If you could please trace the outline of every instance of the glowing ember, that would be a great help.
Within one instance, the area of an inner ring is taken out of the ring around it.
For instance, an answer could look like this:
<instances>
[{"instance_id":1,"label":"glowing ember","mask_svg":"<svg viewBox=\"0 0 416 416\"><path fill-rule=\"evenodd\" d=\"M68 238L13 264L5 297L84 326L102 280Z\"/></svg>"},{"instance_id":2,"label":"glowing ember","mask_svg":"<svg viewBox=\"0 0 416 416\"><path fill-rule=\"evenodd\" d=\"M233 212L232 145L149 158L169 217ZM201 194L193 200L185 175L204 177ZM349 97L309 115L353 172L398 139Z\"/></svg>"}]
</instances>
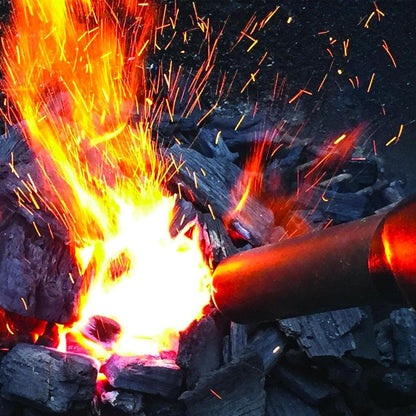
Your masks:
<instances>
[{"instance_id":1,"label":"glowing ember","mask_svg":"<svg viewBox=\"0 0 416 416\"><path fill-rule=\"evenodd\" d=\"M191 225L193 232L172 239L169 233L169 224L174 201L163 189L162 182L168 169L151 139L151 127L146 121L153 101L144 90L144 54L151 35L153 21L151 5L127 0L114 1L112 5L98 0L59 0L51 7L47 0L15 0L14 5L14 27L3 40L4 68L8 95L27 124L27 140L35 151L45 178L48 195L37 195L39 202L47 206L68 228L74 253L85 279L86 294L80 309L81 320L71 331L76 338L81 338L80 331L91 317L99 315L114 319L122 328L119 340L111 348L118 353L155 353L159 349L174 349L178 332L201 315L202 308L209 300L209 271L200 252L197 226ZM142 121L133 128L127 123L133 108L141 108ZM99 350L101 345L94 344L96 357L110 353Z\"/></svg>"}]
</instances>

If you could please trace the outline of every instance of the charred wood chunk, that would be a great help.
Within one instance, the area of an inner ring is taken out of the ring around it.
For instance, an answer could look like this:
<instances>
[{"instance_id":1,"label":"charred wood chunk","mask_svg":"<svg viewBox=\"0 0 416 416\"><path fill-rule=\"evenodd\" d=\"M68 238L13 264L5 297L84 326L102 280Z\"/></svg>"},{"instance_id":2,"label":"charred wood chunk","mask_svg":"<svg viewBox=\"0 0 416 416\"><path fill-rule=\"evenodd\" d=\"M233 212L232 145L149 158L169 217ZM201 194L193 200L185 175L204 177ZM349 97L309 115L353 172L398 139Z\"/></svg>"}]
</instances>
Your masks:
<instances>
[{"instance_id":1,"label":"charred wood chunk","mask_svg":"<svg viewBox=\"0 0 416 416\"><path fill-rule=\"evenodd\" d=\"M85 327L81 331L86 338L91 340L101 345L106 349L110 349L112 345L116 342L120 335L121 331L121 327L119 323L112 319L104 316L97 315L90 317Z\"/></svg>"},{"instance_id":2,"label":"charred wood chunk","mask_svg":"<svg viewBox=\"0 0 416 416\"><path fill-rule=\"evenodd\" d=\"M61 323L66 323L72 321L77 311L81 281L80 275L68 249L58 238L52 239L49 234L39 236L33 226L16 214L5 227L0 235L0 288L0 306L7 310L24 316L33 317L42 320Z\"/></svg>"},{"instance_id":3,"label":"charred wood chunk","mask_svg":"<svg viewBox=\"0 0 416 416\"><path fill-rule=\"evenodd\" d=\"M15 161L28 162L33 159L33 153L30 149L23 137L23 130L26 128L25 123L19 123L9 127L6 133L0 136L0 164L6 164L10 162L12 153Z\"/></svg>"},{"instance_id":4,"label":"charred wood chunk","mask_svg":"<svg viewBox=\"0 0 416 416\"><path fill-rule=\"evenodd\" d=\"M376 361L379 362L381 358L378 350L376 342L376 338L373 319L371 309L370 307L362 307L361 310L363 317L359 325L358 325L352 330L352 334L354 338L355 342L355 349L351 351L351 355L356 358Z\"/></svg>"},{"instance_id":5,"label":"charred wood chunk","mask_svg":"<svg viewBox=\"0 0 416 416\"><path fill-rule=\"evenodd\" d=\"M103 406L111 411L115 411L124 415L129 415L134 416L143 415L145 414L141 412L143 408L143 398L142 394L135 392L131 392L119 390L111 390L109 391L103 391L100 396L100 400Z\"/></svg>"},{"instance_id":6,"label":"charred wood chunk","mask_svg":"<svg viewBox=\"0 0 416 416\"><path fill-rule=\"evenodd\" d=\"M45 347L26 344L18 344L3 358L0 368L1 395L5 399L27 404L42 411L57 413L63 413L73 409L86 409L95 395L97 370L94 360L82 355L63 353Z\"/></svg>"},{"instance_id":7,"label":"charred wood chunk","mask_svg":"<svg viewBox=\"0 0 416 416\"><path fill-rule=\"evenodd\" d=\"M230 329L230 346L231 360L238 358L246 349L247 345L248 335L248 327L247 325L231 322Z\"/></svg>"},{"instance_id":8,"label":"charred wood chunk","mask_svg":"<svg viewBox=\"0 0 416 416\"><path fill-rule=\"evenodd\" d=\"M416 313L412 310L406 308L402 308L391 312L390 319L392 326L392 334L393 340L395 361L399 364L416 367Z\"/></svg>"},{"instance_id":9,"label":"charred wood chunk","mask_svg":"<svg viewBox=\"0 0 416 416\"><path fill-rule=\"evenodd\" d=\"M222 415L245 416L259 416L264 415L265 407L264 375L261 358L254 352L250 352L241 356L237 359L215 371L209 373L201 377L194 390L184 392L179 399L183 401L187 409L187 416L203 416Z\"/></svg>"},{"instance_id":10,"label":"charred wood chunk","mask_svg":"<svg viewBox=\"0 0 416 416\"><path fill-rule=\"evenodd\" d=\"M308 405L297 396L283 388L277 386L273 386L266 389L267 398L266 399L266 416L293 416L297 415L308 416L319 416L320 412L315 408Z\"/></svg>"},{"instance_id":11,"label":"charred wood chunk","mask_svg":"<svg viewBox=\"0 0 416 416\"><path fill-rule=\"evenodd\" d=\"M103 365L101 370L106 376L109 382L114 388L118 388L145 393L159 395L169 398L176 398L180 394L183 376L182 371L172 360L149 357L124 356L112 355Z\"/></svg>"},{"instance_id":12,"label":"charred wood chunk","mask_svg":"<svg viewBox=\"0 0 416 416\"><path fill-rule=\"evenodd\" d=\"M235 210L244 193L234 189L240 175L241 171L236 165L225 159L217 159L205 157L193 149L182 148L175 144L167 152L167 156L173 159L177 168L173 173L172 182L181 187L181 192L188 194L188 198L194 201L201 207L210 207L215 216L221 218L228 223L240 237L254 245L258 246L268 241L271 233L274 220L273 213L259 201L250 195L240 209Z\"/></svg>"},{"instance_id":13,"label":"charred wood chunk","mask_svg":"<svg viewBox=\"0 0 416 416\"><path fill-rule=\"evenodd\" d=\"M232 153L228 148L221 136L221 131L216 129L201 128L197 136L194 141L190 147L196 150L203 155L209 157L224 158L230 161L234 161L238 157L238 153Z\"/></svg>"},{"instance_id":14,"label":"charred wood chunk","mask_svg":"<svg viewBox=\"0 0 416 416\"><path fill-rule=\"evenodd\" d=\"M266 327L258 330L248 341L248 347L253 349L262 358L265 374L269 373L283 354L287 343L287 339L276 327Z\"/></svg>"},{"instance_id":15,"label":"charred wood chunk","mask_svg":"<svg viewBox=\"0 0 416 416\"><path fill-rule=\"evenodd\" d=\"M211 214L207 213L202 215L201 221L204 225L208 236L210 249L212 254L212 258L214 267L221 261L227 257L236 253L237 250L232 241L222 221L213 218Z\"/></svg>"},{"instance_id":16,"label":"charred wood chunk","mask_svg":"<svg viewBox=\"0 0 416 416\"><path fill-rule=\"evenodd\" d=\"M288 336L293 336L309 357L330 356L337 357L341 357L348 351L354 350L356 347L354 337L351 331L354 328L362 321L363 315L359 308L350 308L347 309L309 315L293 318L283 319L279 321L280 329Z\"/></svg>"},{"instance_id":17,"label":"charred wood chunk","mask_svg":"<svg viewBox=\"0 0 416 416\"><path fill-rule=\"evenodd\" d=\"M305 402L313 406L317 406L325 399L335 396L339 394L338 390L333 386L327 383L316 374L306 369L301 369L286 365L278 365L272 370L271 375L272 380L280 385L282 385L300 398Z\"/></svg>"},{"instance_id":18,"label":"charred wood chunk","mask_svg":"<svg viewBox=\"0 0 416 416\"><path fill-rule=\"evenodd\" d=\"M185 370L186 380L186 385L188 389L192 389L195 385L201 376L219 368L221 360L221 336L216 326L214 319L209 316L204 316L200 321L195 321L184 331L180 333L180 339L178 355L176 361L179 366Z\"/></svg>"},{"instance_id":19,"label":"charred wood chunk","mask_svg":"<svg viewBox=\"0 0 416 416\"><path fill-rule=\"evenodd\" d=\"M144 398L145 404L145 416L186 416L186 410L184 404L178 400L166 399L159 396L146 395Z\"/></svg>"},{"instance_id":20,"label":"charred wood chunk","mask_svg":"<svg viewBox=\"0 0 416 416\"><path fill-rule=\"evenodd\" d=\"M380 355L380 359L381 363L387 366L393 363L395 359L395 356L393 342L393 325L389 318L379 322L375 326L376 344Z\"/></svg>"},{"instance_id":21,"label":"charred wood chunk","mask_svg":"<svg viewBox=\"0 0 416 416\"><path fill-rule=\"evenodd\" d=\"M8 400L4 399L5 398L0 397L0 415L5 416L14 416L16 413L17 404Z\"/></svg>"}]
</instances>

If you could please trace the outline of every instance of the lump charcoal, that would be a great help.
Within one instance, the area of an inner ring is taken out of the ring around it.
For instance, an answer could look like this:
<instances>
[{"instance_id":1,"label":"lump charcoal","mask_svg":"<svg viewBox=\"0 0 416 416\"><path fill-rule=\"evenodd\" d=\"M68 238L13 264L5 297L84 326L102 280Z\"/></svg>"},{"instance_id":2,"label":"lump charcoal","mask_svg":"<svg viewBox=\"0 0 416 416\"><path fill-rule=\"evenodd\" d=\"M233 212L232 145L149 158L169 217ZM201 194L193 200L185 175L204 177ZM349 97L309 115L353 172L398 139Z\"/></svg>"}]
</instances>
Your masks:
<instances>
[{"instance_id":1,"label":"lump charcoal","mask_svg":"<svg viewBox=\"0 0 416 416\"><path fill-rule=\"evenodd\" d=\"M191 198L203 207L211 206L215 216L228 221L231 227L245 240L252 244L257 246L267 242L270 236L274 220L273 213L255 198L249 196L241 210L230 219L228 217L239 201L232 202L232 192L242 171L235 164L223 159L207 158L194 150L183 148L175 145L167 150L167 156L172 158L179 169L172 175L172 182L181 187L181 192L187 192Z\"/></svg>"},{"instance_id":2,"label":"lump charcoal","mask_svg":"<svg viewBox=\"0 0 416 416\"><path fill-rule=\"evenodd\" d=\"M258 330L249 340L248 347L252 349L262 358L264 370L266 374L270 372L273 367L282 356L284 352L287 341L286 337L275 327L266 327Z\"/></svg>"},{"instance_id":3,"label":"lump charcoal","mask_svg":"<svg viewBox=\"0 0 416 416\"><path fill-rule=\"evenodd\" d=\"M172 237L176 237L185 226L190 222L194 220L198 217L198 211L194 207L192 203L188 201L183 198L177 198L175 201L175 205L173 211L171 222L169 226L169 230Z\"/></svg>"},{"instance_id":4,"label":"lump charcoal","mask_svg":"<svg viewBox=\"0 0 416 416\"><path fill-rule=\"evenodd\" d=\"M272 371L270 375L273 381L283 386L299 397L305 402L313 406L316 406L325 399L339 394L339 391L333 386L324 381L314 373L310 371L297 368L286 365L277 365Z\"/></svg>"},{"instance_id":5,"label":"lump charcoal","mask_svg":"<svg viewBox=\"0 0 416 416\"><path fill-rule=\"evenodd\" d=\"M142 412L143 406L143 398L142 394L135 392L131 392L119 390L101 391L100 398L101 404L105 407L109 409L124 414L122 415L139 416L144 416L144 413Z\"/></svg>"},{"instance_id":6,"label":"lump charcoal","mask_svg":"<svg viewBox=\"0 0 416 416\"><path fill-rule=\"evenodd\" d=\"M0 398L0 415L3 416L14 416L17 412L16 413L17 408L17 404L1 397Z\"/></svg>"},{"instance_id":7,"label":"lump charcoal","mask_svg":"<svg viewBox=\"0 0 416 416\"><path fill-rule=\"evenodd\" d=\"M394 350L395 361L399 364L416 367L416 313L412 310L405 308L400 308L390 313L390 318L392 326L392 331Z\"/></svg>"},{"instance_id":8,"label":"lump charcoal","mask_svg":"<svg viewBox=\"0 0 416 416\"><path fill-rule=\"evenodd\" d=\"M85 326L80 330L84 337L100 345L106 349L111 349L112 345L117 341L121 333L121 328L120 324L116 321L110 318L104 316L98 315L89 318Z\"/></svg>"},{"instance_id":9,"label":"lump charcoal","mask_svg":"<svg viewBox=\"0 0 416 416\"><path fill-rule=\"evenodd\" d=\"M212 215L208 213L204 213L201 217L201 221L203 224L209 239L210 250L212 254L212 259L214 268L220 261L230 256L238 252L232 241L222 221L212 218Z\"/></svg>"},{"instance_id":10,"label":"lump charcoal","mask_svg":"<svg viewBox=\"0 0 416 416\"><path fill-rule=\"evenodd\" d=\"M222 338L216 326L214 319L210 316L204 316L200 321L195 321L184 331L180 333L179 349L176 362L185 372L187 389L192 389L195 385L201 376L219 368L221 361L221 346Z\"/></svg>"},{"instance_id":11,"label":"lump charcoal","mask_svg":"<svg viewBox=\"0 0 416 416\"><path fill-rule=\"evenodd\" d=\"M42 411L61 413L67 412L72 409L83 409L88 407L94 396L96 387L97 368L94 360L85 356L69 353L63 353L45 347L26 344L18 344L3 358L0 368L0 374L1 394L3 398L21 403L25 403Z\"/></svg>"},{"instance_id":12,"label":"lump charcoal","mask_svg":"<svg viewBox=\"0 0 416 416\"><path fill-rule=\"evenodd\" d=\"M57 238L53 239L49 234L38 235L32 225L28 223L18 215L14 215L10 223L6 225L0 236L0 292L0 306L9 311L20 315L58 323L66 323L72 321L77 312L81 277L67 246Z\"/></svg>"},{"instance_id":13,"label":"lump charcoal","mask_svg":"<svg viewBox=\"0 0 416 416\"><path fill-rule=\"evenodd\" d=\"M351 410L347 405L344 399L340 394L331 398L326 401L319 407L320 413L323 416L354 416Z\"/></svg>"},{"instance_id":14,"label":"lump charcoal","mask_svg":"<svg viewBox=\"0 0 416 416\"><path fill-rule=\"evenodd\" d=\"M183 376L182 370L171 360L167 359L155 358L148 356L144 357L132 356L120 356L113 354L103 365L101 370L106 376L112 387L117 388L158 395L169 398L175 398L180 394Z\"/></svg>"},{"instance_id":15,"label":"lump charcoal","mask_svg":"<svg viewBox=\"0 0 416 416\"><path fill-rule=\"evenodd\" d=\"M343 193L319 187L314 187L313 192L300 192L297 202L303 207L307 209L317 209L324 214L333 218L335 223L340 223L352 221L363 217L370 213L368 210L368 197L362 193ZM321 198L324 194L326 202Z\"/></svg>"},{"instance_id":16,"label":"lump charcoal","mask_svg":"<svg viewBox=\"0 0 416 416\"><path fill-rule=\"evenodd\" d=\"M180 396L179 400L183 401L187 410L187 416L203 416L222 415L245 416L264 416L265 406L264 375L261 358L255 353L251 352L241 356L237 359L215 371L209 373L201 377L193 391L186 391Z\"/></svg>"},{"instance_id":17,"label":"lump charcoal","mask_svg":"<svg viewBox=\"0 0 416 416\"><path fill-rule=\"evenodd\" d=\"M248 326L243 324L239 324L231 321L230 330L230 344L231 360L236 358L245 350L247 346L248 334Z\"/></svg>"},{"instance_id":18,"label":"lump charcoal","mask_svg":"<svg viewBox=\"0 0 416 416\"><path fill-rule=\"evenodd\" d=\"M145 399L145 416L186 416L186 411L185 407L183 403L177 400L169 400L156 396L147 395L144 399Z\"/></svg>"},{"instance_id":19,"label":"lump charcoal","mask_svg":"<svg viewBox=\"0 0 416 416\"><path fill-rule=\"evenodd\" d=\"M353 159L346 162L343 166L342 171L351 175L350 179L339 184L338 188L339 192L356 192L359 190L375 184L377 180L379 169L377 162L374 158L367 158L365 159Z\"/></svg>"},{"instance_id":20,"label":"lump charcoal","mask_svg":"<svg viewBox=\"0 0 416 416\"><path fill-rule=\"evenodd\" d=\"M352 331L355 343L355 349L351 351L351 355L356 358L371 360L379 362L380 358L380 355L377 347L375 335L374 324L371 309L370 307L360 307L363 317L359 325L355 327Z\"/></svg>"},{"instance_id":21,"label":"lump charcoal","mask_svg":"<svg viewBox=\"0 0 416 416\"><path fill-rule=\"evenodd\" d=\"M232 153L228 148L223 139L221 135L221 131L214 129L201 128L198 133L191 147L196 150L203 155L210 158L223 158L232 162L235 161L238 156L238 153Z\"/></svg>"},{"instance_id":22,"label":"lump charcoal","mask_svg":"<svg viewBox=\"0 0 416 416\"><path fill-rule=\"evenodd\" d=\"M416 403L416 369L412 368L392 367L391 368L377 369L380 371L372 371L370 375L369 386L369 393L375 402L382 407L394 407L410 405Z\"/></svg>"},{"instance_id":23,"label":"lump charcoal","mask_svg":"<svg viewBox=\"0 0 416 416\"><path fill-rule=\"evenodd\" d=\"M26 162L30 162L33 158L33 153L29 147L24 139L23 135L23 131L26 127L26 124L23 122L11 126L7 129L6 133L0 136L0 164L7 164L10 162L11 154L13 154L17 161Z\"/></svg>"},{"instance_id":24,"label":"lump charcoal","mask_svg":"<svg viewBox=\"0 0 416 416\"><path fill-rule=\"evenodd\" d=\"M351 330L357 326L361 321L363 317L361 310L355 307L347 309L302 316L300 317L283 319L279 321L279 328L288 336L295 337L298 343L310 358L322 356L327 356L342 357L348 351L354 350L356 347L354 338Z\"/></svg>"},{"instance_id":25,"label":"lump charcoal","mask_svg":"<svg viewBox=\"0 0 416 416\"><path fill-rule=\"evenodd\" d=\"M283 388L277 386L266 388L266 416L293 416L297 415L308 416L320 416L320 412L315 408L307 404L297 396Z\"/></svg>"},{"instance_id":26,"label":"lump charcoal","mask_svg":"<svg viewBox=\"0 0 416 416\"><path fill-rule=\"evenodd\" d=\"M376 344L379 352L380 358L381 363L388 366L393 362L395 358L393 342L393 330L392 323L390 319L386 319L381 321L375 325Z\"/></svg>"},{"instance_id":27,"label":"lump charcoal","mask_svg":"<svg viewBox=\"0 0 416 416\"><path fill-rule=\"evenodd\" d=\"M319 358L314 358L313 362L317 364L321 368L325 369L327 379L332 383L338 386L341 385L350 387L358 384L360 380L363 370L361 366L355 361L350 359L345 358L325 357L317 357Z\"/></svg>"}]
</instances>

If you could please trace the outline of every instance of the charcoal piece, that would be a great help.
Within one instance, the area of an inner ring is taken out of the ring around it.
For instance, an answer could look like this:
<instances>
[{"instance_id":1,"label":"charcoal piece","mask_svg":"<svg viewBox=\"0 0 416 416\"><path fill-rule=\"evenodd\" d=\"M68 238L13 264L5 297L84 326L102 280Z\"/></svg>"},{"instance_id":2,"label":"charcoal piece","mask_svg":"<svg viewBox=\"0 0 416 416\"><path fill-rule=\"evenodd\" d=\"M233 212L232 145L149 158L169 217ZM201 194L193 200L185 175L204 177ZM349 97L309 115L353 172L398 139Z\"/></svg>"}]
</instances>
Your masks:
<instances>
[{"instance_id":1,"label":"charcoal piece","mask_svg":"<svg viewBox=\"0 0 416 416\"><path fill-rule=\"evenodd\" d=\"M252 349L262 358L264 370L267 375L277 362L283 355L287 341L286 337L275 327L266 327L258 330L249 340L248 347Z\"/></svg>"},{"instance_id":2,"label":"charcoal piece","mask_svg":"<svg viewBox=\"0 0 416 416\"><path fill-rule=\"evenodd\" d=\"M177 169L173 172L171 181L181 188L181 193L187 193L190 198L202 207L210 206L215 216L221 218L243 239L256 246L261 245L268 241L271 233L274 220L272 212L252 196L248 197L244 204L238 212L233 212L244 194L233 189L241 173L240 169L232 163L223 159L206 158L195 150L183 148L175 145L167 150L167 157L172 158Z\"/></svg>"},{"instance_id":3,"label":"charcoal piece","mask_svg":"<svg viewBox=\"0 0 416 416\"><path fill-rule=\"evenodd\" d=\"M63 353L45 347L26 344L18 344L2 359L0 371L1 396L5 399L27 404L40 410L58 413L63 413L73 409L80 410L88 407L95 394L97 370L94 360L85 356L69 353Z\"/></svg>"},{"instance_id":4,"label":"charcoal piece","mask_svg":"<svg viewBox=\"0 0 416 416\"><path fill-rule=\"evenodd\" d=\"M344 399L341 395L337 395L330 398L323 403L319 406L320 416L354 416L351 410L346 403Z\"/></svg>"},{"instance_id":5,"label":"charcoal piece","mask_svg":"<svg viewBox=\"0 0 416 416\"><path fill-rule=\"evenodd\" d=\"M117 390L113 390L109 391L103 391L100 396L101 404L110 409L123 414L123 415L140 416L144 415L142 411L143 407L143 398L142 394L136 392L132 392Z\"/></svg>"},{"instance_id":6,"label":"charcoal piece","mask_svg":"<svg viewBox=\"0 0 416 416\"><path fill-rule=\"evenodd\" d=\"M392 331L395 360L398 364L409 365L416 367L416 313L412 310L405 308L400 308L390 313L390 318L392 325Z\"/></svg>"},{"instance_id":7,"label":"charcoal piece","mask_svg":"<svg viewBox=\"0 0 416 416\"><path fill-rule=\"evenodd\" d=\"M347 173L351 175L351 179L341 183L338 188L339 192L355 192L366 187L371 186L375 184L377 180L379 170L378 165L376 160L372 158L368 158L364 159L356 159L350 160L344 164L342 171Z\"/></svg>"},{"instance_id":8,"label":"charcoal piece","mask_svg":"<svg viewBox=\"0 0 416 416\"><path fill-rule=\"evenodd\" d=\"M211 214L206 213L201 216L201 221L206 231L209 241L210 250L212 254L212 260L214 268L221 261L227 257L231 256L237 252L237 250L232 241L222 221L213 218Z\"/></svg>"},{"instance_id":9,"label":"charcoal piece","mask_svg":"<svg viewBox=\"0 0 416 416\"><path fill-rule=\"evenodd\" d=\"M175 204L171 221L169 227L170 233L172 237L177 236L184 228L190 222L194 220L198 217L198 213L192 203L188 201L183 198L176 198Z\"/></svg>"},{"instance_id":10,"label":"charcoal piece","mask_svg":"<svg viewBox=\"0 0 416 416\"><path fill-rule=\"evenodd\" d=\"M327 190L324 194L328 202L324 202L321 198L319 208L324 213L334 219L334 223L340 223L352 221L364 217L367 213L367 208L368 200L365 196L354 193L343 193Z\"/></svg>"},{"instance_id":11,"label":"charcoal piece","mask_svg":"<svg viewBox=\"0 0 416 416\"><path fill-rule=\"evenodd\" d=\"M0 306L9 311L25 316L53 322L67 323L73 320L78 306L78 294L81 283L81 277L66 244L68 234L63 225L47 211L17 203L16 189L23 188L22 180L28 180L29 173L41 193L42 184L39 168L23 137L24 122L20 124L10 127L7 133L0 137L0 226L2 230L0 239ZM18 172L19 177L12 172L9 165L13 153L13 167ZM50 234L52 229L54 238Z\"/></svg>"},{"instance_id":12,"label":"charcoal piece","mask_svg":"<svg viewBox=\"0 0 416 416\"><path fill-rule=\"evenodd\" d=\"M264 122L264 118L260 115L253 117L248 116L244 117L243 121L239 124L242 115L240 114L234 114L214 113L210 119L205 125L206 128L214 129L219 130L223 132L225 131L236 132L235 128L239 123L238 131L243 131L247 130L260 129Z\"/></svg>"},{"instance_id":13,"label":"charcoal piece","mask_svg":"<svg viewBox=\"0 0 416 416\"><path fill-rule=\"evenodd\" d=\"M151 396L149 395L145 397L145 416L186 416L186 411L185 407L183 403L177 400L169 400L162 398L159 396Z\"/></svg>"},{"instance_id":14,"label":"charcoal piece","mask_svg":"<svg viewBox=\"0 0 416 416\"><path fill-rule=\"evenodd\" d=\"M336 395L340 392L333 386L329 384L316 374L306 369L302 369L280 364L275 366L270 375L273 381L286 388L303 400L305 402L313 406L319 405L323 400Z\"/></svg>"},{"instance_id":15,"label":"charcoal piece","mask_svg":"<svg viewBox=\"0 0 416 416\"><path fill-rule=\"evenodd\" d=\"M377 346L376 341L376 337L374 329L374 324L370 307L361 307L361 309L363 316L361 321L359 325L353 329L352 333L354 338L355 344L355 349L351 351L351 355L356 358L364 359L369 360L373 360L379 362L380 356Z\"/></svg>"},{"instance_id":16,"label":"charcoal piece","mask_svg":"<svg viewBox=\"0 0 416 416\"><path fill-rule=\"evenodd\" d=\"M359 308L354 307L346 309L309 315L293 318L283 319L279 321L279 327L286 335L295 337L298 343L309 357L330 356L337 357L341 357L348 351L354 350L356 347L354 338L351 332L362 320L363 314Z\"/></svg>"},{"instance_id":17,"label":"charcoal piece","mask_svg":"<svg viewBox=\"0 0 416 416\"><path fill-rule=\"evenodd\" d=\"M368 197L362 193L343 193L323 188L316 187L312 196L310 192L304 192L300 193L297 202L303 207L307 209L317 209L334 220L335 223L340 223L347 222L362 218L368 214Z\"/></svg>"},{"instance_id":18,"label":"charcoal piece","mask_svg":"<svg viewBox=\"0 0 416 416\"><path fill-rule=\"evenodd\" d=\"M23 137L23 130L26 129L26 123L22 122L8 127L6 133L0 136L0 164L8 164L11 159L11 154L16 155L16 161L21 162L30 162L33 158L33 153L27 144Z\"/></svg>"},{"instance_id":19,"label":"charcoal piece","mask_svg":"<svg viewBox=\"0 0 416 416\"><path fill-rule=\"evenodd\" d=\"M49 233L39 236L33 226L16 214L4 227L0 236L0 288L0 306L7 310L21 315L58 323L66 323L72 321L77 311L81 281L81 277L67 246L57 238L52 239Z\"/></svg>"},{"instance_id":20,"label":"charcoal piece","mask_svg":"<svg viewBox=\"0 0 416 416\"><path fill-rule=\"evenodd\" d=\"M57 348L59 344L59 329L58 325L54 323L48 322L42 335L37 339L36 344L36 345L40 345L53 348Z\"/></svg>"},{"instance_id":21,"label":"charcoal piece","mask_svg":"<svg viewBox=\"0 0 416 416\"><path fill-rule=\"evenodd\" d=\"M121 327L119 323L112 319L104 316L96 315L90 318L81 331L84 336L88 339L94 342L99 344L106 349L111 349L111 346L116 342L120 335L121 331Z\"/></svg>"},{"instance_id":22,"label":"charcoal piece","mask_svg":"<svg viewBox=\"0 0 416 416\"><path fill-rule=\"evenodd\" d=\"M312 361L316 364L321 368L325 369L327 378L328 380L338 386L352 386L357 385L360 380L363 370L361 366L355 361L350 359L345 358L323 357L317 357Z\"/></svg>"},{"instance_id":23,"label":"charcoal piece","mask_svg":"<svg viewBox=\"0 0 416 416\"><path fill-rule=\"evenodd\" d=\"M223 338L222 347L222 353L223 361L224 363L228 363L232 361L231 352L230 337L229 335L225 335Z\"/></svg>"},{"instance_id":24,"label":"charcoal piece","mask_svg":"<svg viewBox=\"0 0 416 416\"><path fill-rule=\"evenodd\" d=\"M187 410L187 416L203 416L222 415L245 416L260 416L264 414L265 408L264 374L262 367L262 360L254 353L250 352L241 356L237 359L215 371L201 377L194 390L184 392L179 399L184 402Z\"/></svg>"},{"instance_id":25,"label":"charcoal piece","mask_svg":"<svg viewBox=\"0 0 416 416\"><path fill-rule=\"evenodd\" d=\"M232 360L238 357L246 349L248 337L248 329L247 325L239 324L231 321L230 330L230 346L231 358Z\"/></svg>"},{"instance_id":26,"label":"charcoal piece","mask_svg":"<svg viewBox=\"0 0 416 416\"><path fill-rule=\"evenodd\" d=\"M0 398L0 415L3 416L13 416L16 414L17 408L17 404L1 397Z\"/></svg>"},{"instance_id":27,"label":"charcoal piece","mask_svg":"<svg viewBox=\"0 0 416 416\"><path fill-rule=\"evenodd\" d=\"M180 333L180 338L178 354L176 362L185 372L187 389L192 389L201 376L219 368L221 360L221 335L217 329L214 319L210 316L205 316L198 321L194 321L186 330Z\"/></svg>"},{"instance_id":28,"label":"charcoal piece","mask_svg":"<svg viewBox=\"0 0 416 416\"><path fill-rule=\"evenodd\" d=\"M283 388L277 386L266 388L266 416L293 416L297 415L308 416L319 416L320 412L315 408L307 404L297 396Z\"/></svg>"},{"instance_id":29,"label":"charcoal piece","mask_svg":"<svg viewBox=\"0 0 416 416\"><path fill-rule=\"evenodd\" d=\"M384 369L380 372L372 372L369 383L369 391L374 401L378 404L383 407L404 406L416 403L416 368L410 368L392 367L390 368Z\"/></svg>"},{"instance_id":30,"label":"charcoal piece","mask_svg":"<svg viewBox=\"0 0 416 416\"><path fill-rule=\"evenodd\" d=\"M376 344L379 352L381 364L390 365L394 361L395 357L393 343L393 330L392 323L390 319L386 319L381 321L375 325Z\"/></svg>"},{"instance_id":31,"label":"charcoal piece","mask_svg":"<svg viewBox=\"0 0 416 416\"><path fill-rule=\"evenodd\" d=\"M238 156L238 153L232 153L228 148L221 136L221 131L214 129L201 128L199 131L197 136L191 146L192 148L196 150L203 155L210 158L223 158L232 162L235 161Z\"/></svg>"},{"instance_id":32,"label":"charcoal piece","mask_svg":"<svg viewBox=\"0 0 416 416\"><path fill-rule=\"evenodd\" d=\"M180 394L183 376L182 370L172 360L156 358L149 356L144 357L112 355L103 365L101 370L106 376L109 382L113 387L145 393L156 394L169 398L176 398Z\"/></svg>"}]
</instances>

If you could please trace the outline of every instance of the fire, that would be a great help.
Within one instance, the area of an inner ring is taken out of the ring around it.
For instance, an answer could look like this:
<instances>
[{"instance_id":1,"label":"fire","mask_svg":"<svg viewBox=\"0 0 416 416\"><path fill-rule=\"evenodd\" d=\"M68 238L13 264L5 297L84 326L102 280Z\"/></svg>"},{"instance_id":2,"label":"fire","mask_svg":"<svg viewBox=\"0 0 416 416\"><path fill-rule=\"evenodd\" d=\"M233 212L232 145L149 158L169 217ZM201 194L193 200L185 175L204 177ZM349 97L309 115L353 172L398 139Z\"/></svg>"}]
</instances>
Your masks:
<instances>
[{"instance_id":1,"label":"fire","mask_svg":"<svg viewBox=\"0 0 416 416\"><path fill-rule=\"evenodd\" d=\"M174 239L169 235L169 224L175 200L162 187L169 166L158 152L157 144L151 139L150 111L153 101L145 86L145 52L152 36L154 10L150 4L124 0L105 2L98 0L57 0L52 5L46 0L15 0L14 5L14 25L2 40L6 92L26 124L26 139L36 153L44 179L44 194L37 194L40 203L47 206L67 227L75 257L84 276L86 293L80 307L81 321L71 331L77 338L82 324L95 315L108 317L120 324L122 329L118 342L107 349L121 353L154 353L161 349L172 349L179 331L201 315L202 307L208 303L210 272L199 249L197 227L193 227L192 239L182 233ZM134 127L129 124L129 117L135 108L142 118Z\"/></svg>"}]
</instances>

